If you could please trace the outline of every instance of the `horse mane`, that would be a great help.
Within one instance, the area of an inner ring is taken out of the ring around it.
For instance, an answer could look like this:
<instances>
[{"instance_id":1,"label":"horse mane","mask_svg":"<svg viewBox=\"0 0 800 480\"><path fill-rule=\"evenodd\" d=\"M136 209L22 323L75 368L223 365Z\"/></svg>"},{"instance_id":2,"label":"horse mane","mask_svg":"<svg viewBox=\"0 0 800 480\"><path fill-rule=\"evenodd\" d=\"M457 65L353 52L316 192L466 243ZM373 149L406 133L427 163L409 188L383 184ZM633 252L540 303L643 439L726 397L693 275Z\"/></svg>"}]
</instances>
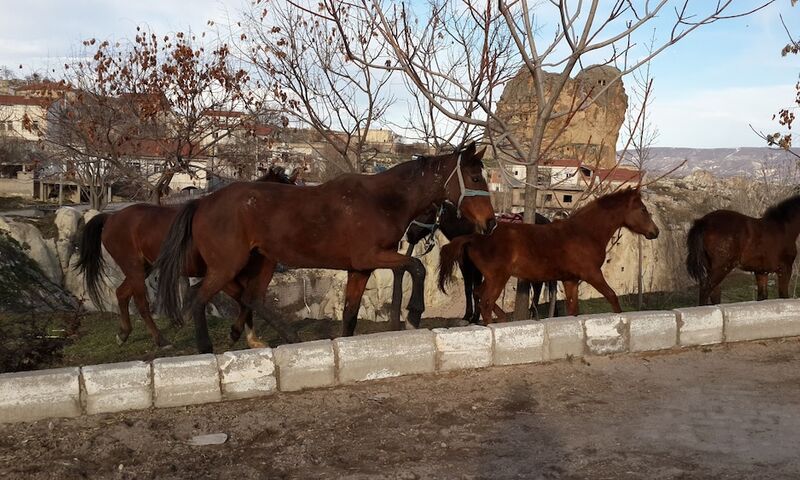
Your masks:
<instances>
[{"instance_id":1,"label":"horse mane","mask_svg":"<svg viewBox=\"0 0 800 480\"><path fill-rule=\"evenodd\" d=\"M592 212L596 209L609 210L615 209L620 205L624 205L630 200L631 196L639 194L639 190L634 188L626 188L602 196L598 198L577 210L571 217L588 212Z\"/></svg>"},{"instance_id":2,"label":"horse mane","mask_svg":"<svg viewBox=\"0 0 800 480\"><path fill-rule=\"evenodd\" d=\"M795 195L784 200L779 203L768 208L763 215L762 218L779 222L785 222L790 221L800 207L800 195Z\"/></svg>"}]
</instances>

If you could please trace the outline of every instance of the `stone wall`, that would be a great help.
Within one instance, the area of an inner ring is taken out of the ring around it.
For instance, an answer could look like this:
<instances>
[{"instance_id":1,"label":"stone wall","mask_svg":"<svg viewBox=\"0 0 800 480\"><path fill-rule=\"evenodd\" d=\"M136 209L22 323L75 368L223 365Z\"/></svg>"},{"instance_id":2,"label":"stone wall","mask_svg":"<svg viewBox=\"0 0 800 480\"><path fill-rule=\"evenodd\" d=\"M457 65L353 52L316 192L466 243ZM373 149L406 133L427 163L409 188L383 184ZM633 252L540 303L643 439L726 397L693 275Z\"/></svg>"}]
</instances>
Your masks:
<instances>
[{"instance_id":1,"label":"stone wall","mask_svg":"<svg viewBox=\"0 0 800 480\"><path fill-rule=\"evenodd\" d=\"M286 345L280 347L157 359L147 363L141 361L6 374L0 376L0 423L30 421L53 417L75 417L84 414L111 413L137 409L173 407L271 395L275 393L333 386L415 374L432 374L488 367L570 360L576 357L674 350L721 343L800 336L800 300L773 300L662 311L594 315L465 327L381 333Z\"/></svg>"}]
</instances>

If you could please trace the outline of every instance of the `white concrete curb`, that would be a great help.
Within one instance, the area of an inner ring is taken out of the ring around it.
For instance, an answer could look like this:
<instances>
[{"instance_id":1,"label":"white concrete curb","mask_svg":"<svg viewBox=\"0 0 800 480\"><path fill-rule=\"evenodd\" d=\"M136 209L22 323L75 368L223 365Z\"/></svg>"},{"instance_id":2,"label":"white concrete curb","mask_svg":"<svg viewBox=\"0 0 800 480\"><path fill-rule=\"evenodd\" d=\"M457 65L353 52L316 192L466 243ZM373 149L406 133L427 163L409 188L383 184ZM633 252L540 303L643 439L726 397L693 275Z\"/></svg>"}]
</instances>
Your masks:
<instances>
[{"instance_id":1,"label":"white concrete curb","mask_svg":"<svg viewBox=\"0 0 800 480\"><path fill-rule=\"evenodd\" d=\"M117 412L155 407L172 407L270 395L277 391L286 392L413 374L454 371L492 366L534 363L580 356L656 351L674 348L781 337L800 336L800 300L772 300L661 311L590 315L531 321L443 329L390 332L280 346L275 349L261 349L157 359L151 362L132 362L5 374L0 374L0 423Z\"/></svg>"}]
</instances>

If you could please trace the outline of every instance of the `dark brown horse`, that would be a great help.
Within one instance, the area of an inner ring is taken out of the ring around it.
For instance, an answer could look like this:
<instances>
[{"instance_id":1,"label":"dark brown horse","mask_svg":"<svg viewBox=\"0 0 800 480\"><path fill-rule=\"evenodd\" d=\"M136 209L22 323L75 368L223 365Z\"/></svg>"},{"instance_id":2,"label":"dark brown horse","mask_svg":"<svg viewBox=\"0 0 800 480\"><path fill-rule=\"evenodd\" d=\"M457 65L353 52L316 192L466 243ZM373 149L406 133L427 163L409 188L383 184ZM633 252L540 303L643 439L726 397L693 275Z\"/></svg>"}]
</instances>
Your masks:
<instances>
[{"instance_id":1,"label":"dark brown horse","mask_svg":"<svg viewBox=\"0 0 800 480\"><path fill-rule=\"evenodd\" d=\"M409 244L405 254L410 256L418 243L427 237L426 251L433 247L432 237L437 229L450 241L458 237L475 233L475 228L474 224L460 215L452 204L446 203L439 207L433 207L412 221L406 232L406 239ZM466 309L462 320L472 323L479 323L479 311L474 301L473 291L483 280L481 273L477 270L469 259L465 258L459 265L464 281L464 288ZM390 315L390 328L399 330L402 298L403 291L402 286L403 271L394 270L394 277L392 303ZM535 317L539 317L537 305L543 286L542 281L529 284L533 294L529 313ZM557 286L556 282L549 282L548 287L552 304L551 309L556 313L555 299ZM550 223L549 218L537 213L534 222L541 225ZM502 216L499 222L504 222Z\"/></svg>"},{"instance_id":2,"label":"dark brown horse","mask_svg":"<svg viewBox=\"0 0 800 480\"><path fill-rule=\"evenodd\" d=\"M800 196L793 196L767 209L762 218L754 218L731 210L716 210L695 221L689 232L687 240L688 252L686 264L690 276L699 283L699 305L721 303L721 281L735 268L755 273L757 287L757 300L765 300L768 295L768 273L777 273L779 298L789 298L789 285L794 261L797 254L795 243L800 232Z\"/></svg>"},{"instance_id":3,"label":"dark brown horse","mask_svg":"<svg viewBox=\"0 0 800 480\"><path fill-rule=\"evenodd\" d=\"M196 248L207 267L206 274L191 304L199 350L206 353L212 350L205 319L205 306L214 294L238 276L247 263L252 251L264 257L268 272L277 263L299 268L324 268L348 271L343 318L343 336L354 334L357 313L366 284L373 270L380 268L403 268L410 272L413 280L412 295L408 305L410 322L416 326L424 309L424 267L419 260L399 254L396 247L410 221L434 204L449 200L483 231L492 231L496 224L482 169L483 150L477 152L473 142L465 148L449 154L412 160L375 175L345 174L319 186L303 187L257 183L234 184L188 204L182 209L172 226L156 264L160 271L158 294L165 308L173 316L181 313L177 281L191 247ZM267 274L248 284L244 297L251 302L260 302L272 276Z\"/></svg>"},{"instance_id":4,"label":"dark brown horse","mask_svg":"<svg viewBox=\"0 0 800 480\"><path fill-rule=\"evenodd\" d=\"M76 267L84 276L87 291L91 299L98 308L104 307L100 289L105 282L104 263L102 247L106 249L119 267L125 277L121 285L115 290L120 313L120 328L116 338L120 345L126 341L132 330L129 313L129 304L132 297L156 345L161 347L169 345L153 321L149 306L145 281L157 257L170 226L180 209L176 206L159 206L151 204L135 204L114 213L97 214L87 223L82 234L79 247L79 258ZM225 292L239 303L240 314L235 324L241 334L242 325L246 327L248 345L254 348L264 346L253 331L252 311L239 301L244 286L235 281L225 287ZM280 167L271 167L268 172L256 181L295 184L300 169L288 177ZM192 256L195 260L187 265L187 276L202 276L205 268L198 256ZM257 269L260 259L254 258L252 268ZM181 317L173 317L173 323L182 323Z\"/></svg>"},{"instance_id":5,"label":"dark brown horse","mask_svg":"<svg viewBox=\"0 0 800 480\"><path fill-rule=\"evenodd\" d=\"M458 238L442 248L439 279L439 286L443 290L452 276L454 263L468 257L484 276L484 281L477 290L482 318L485 323L491 323L493 309L501 322L505 320L505 313L496 306L497 299L511 276L534 282L560 280L564 284L568 314L578 315L578 281L585 281L599 291L609 302L616 313L621 311L617 296L605 280L601 268L605 260L607 244L617 230L624 227L649 239L657 238L659 230L641 199L639 188L622 191L603 196L580 209L567 219L543 225L501 223L490 237L471 235Z\"/></svg>"}]
</instances>

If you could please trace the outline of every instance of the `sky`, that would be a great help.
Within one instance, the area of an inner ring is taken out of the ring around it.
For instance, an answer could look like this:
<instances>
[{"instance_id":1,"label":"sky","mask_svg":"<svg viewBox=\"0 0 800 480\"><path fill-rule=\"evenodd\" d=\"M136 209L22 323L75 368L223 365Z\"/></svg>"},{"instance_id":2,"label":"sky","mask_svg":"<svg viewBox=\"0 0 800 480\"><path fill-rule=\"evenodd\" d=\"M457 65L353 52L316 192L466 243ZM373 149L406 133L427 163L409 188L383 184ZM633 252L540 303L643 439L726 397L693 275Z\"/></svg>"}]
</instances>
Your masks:
<instances>
[{"instance_id":1,"label":"sky","mask_svg":"<svg viewBox=\"0 0 800 480\"><path fill-rule=\"evenodd\" d=\"M800 80L800 56L781 57L780 50L789 41L779 18L781 14L793 33L800 37L800 5L792 9L790 0L776 0L773 4L751 16L719 22L699 29L655 58L652 63L654 84L651 122L660 130L656 146L708 148L719 147L763 146L762 140L753 133L750 126L765 132L778 130L771 116L794 100L794 84ZM203 31L209 18L223 23L240 9L244 0L138 0L134 2L117 0L28 0L24 1L0 0L0 64L16 70L21 63L24 67L23 72L57 67L67 57L74 53L82 40L89 38L115 39L133 35L136 25L146 25L158 33L184 30ZM669 30L668 11L655 23L656 31L663 36ZM737 11L746 10L757 2L748 0L734 1ZM712 0L696 0L710 4Z\"/></svg>"}]
</instances>

